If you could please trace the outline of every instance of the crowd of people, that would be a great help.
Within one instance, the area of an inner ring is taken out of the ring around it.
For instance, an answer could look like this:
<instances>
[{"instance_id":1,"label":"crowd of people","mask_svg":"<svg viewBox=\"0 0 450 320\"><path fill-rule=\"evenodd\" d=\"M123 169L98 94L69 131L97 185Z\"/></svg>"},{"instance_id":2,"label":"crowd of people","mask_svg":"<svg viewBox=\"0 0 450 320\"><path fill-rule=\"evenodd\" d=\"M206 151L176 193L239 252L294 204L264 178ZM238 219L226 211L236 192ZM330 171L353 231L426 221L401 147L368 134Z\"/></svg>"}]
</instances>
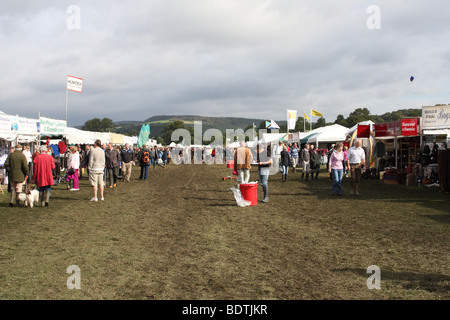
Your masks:
<instances>
[{"instance_id":1,"label":"crowd of people","mask_svg":"<svg viewBox=\"0 0 450 320\"><path fill-rule=\"evenodd\" d=\"M172 161L172 148L166 147L149 147L145 145L133 151L127 143L123 146L115 146L111 143L107 144L98 140L92 145L82 145L70 146L67 151L65 174L62 180L67 183L67 189L71 191L79 191L79 180L86 173L93 190L93 196L90 201L96 202L104 200L104 187L116 188L118 179L122 179L126 182L130 182L133 165L138 165L140 169L139 180L148 180L148 170L152 165L154 170L157 166L163 169ZM324 154L323 150L319 151L315 146L307 143L301 149L297 143L288 144L281 142L274 145L263 143L258 144L255 150L247 147L245 142L241 142L238 148L219 151L220 155L213 148L206 152L204 148L197 154L195 148L188 147L179 149L178 156L190 157L193 161L197 156L201 159L196 163L205 163L217 156L233 159L234 167L238 176L238 183L249 183L251 164L258 166L258 178L264 194L262 202L268 202L269 192L269 177L275 163L279 165L283 182L287 181L290 167L295 174L298 165L301 170L301 181L318 180ZM19 195L22 191L24 185L35 183L39 192L39 203L43 206L49 206L49 202L52 186L59 182L60 169L51 147L47 145L41 145L35 153L31 154L29 146L18 145L11 149L5 163L9 178L10 206L19 205ZM326 167L332 181L331 194L342 195L342 180L344 176L351 172L352 194L359 195L359 185L365 162L365 153L361 146L361 140L356 140L354 146L349 149L341 143L333 144L326 156ZM30 192L26 186L25 192Z\"/></svg>"},{"instance_id":2,"label":"crowd of people","mask_svg":"<svg viewBox=\"0 0 450 320\"><path fill-rule=\"evenodd\" d=\"M315 146L308 143L307 142L301 150L297 143L289 144L280 142L272 148L270 144L259 144L256 149L256 160L249 147L247 147L245 142L241 142L239 147L235 149L234 158L234 167L238 176L237 180L238 184L245 184L249 183L251 164L258 165L258 171L259 181L264 193L262 202L268 202L269 189L268 180L270 173L270 167L276 163L280 166L282 182L286 182L288 177L289 167L295 173L299 165L301 169L301 180L305 181L314 180L318 180L321 167L323 163L323 151L319 151ZM359 184L361 179L361 175L365 165L365 152L361 147L361 141L357 139L354 146L349 149L341 143L333 144L326 156L326 167L332 181L331 191L331 195L335 195L342 196L342 185L343 175L348 176L349 171L351 174L351 194L359 196ZM263 154L266 161L261 161Z\"/></svg>"},{"instance_id":3,"label":"crowd of people","mask_svg":"<svg viewBox=\"0 0 450 320\"><path fill-rule=\"evenodd\" d=\"M92 145L78 145L69 147L62 158L56 157L53 149L48 144L38 147L35 153L31 154L29 146L23 146L19 144L10 148L8 157L6 158L5 165L8 177L8 190L10 194L10 206L20 206L19 196L25 188L25 193L31 192L29 185L35 183L39 194L39 204L43 206L49 206L52 185L62 182L67 183L67 190L74 191L79 191L79 181L85 172L93 189L93 195L91 202L104 201L104 189L108 183L108 188L116 188L118 179L122 178L124 182L130 182L133 165L138 164L141 169L140 180L148 180L148 168L153 165L154 170L156 166L163 168L170 163L170 153L168 148L149 148L145 145L133 151L127 143L123 146L115 146L111 143L107 144L98 140ZM64 177L60 177L61 164L66 165Z\"/></svg>"}]
</instances>

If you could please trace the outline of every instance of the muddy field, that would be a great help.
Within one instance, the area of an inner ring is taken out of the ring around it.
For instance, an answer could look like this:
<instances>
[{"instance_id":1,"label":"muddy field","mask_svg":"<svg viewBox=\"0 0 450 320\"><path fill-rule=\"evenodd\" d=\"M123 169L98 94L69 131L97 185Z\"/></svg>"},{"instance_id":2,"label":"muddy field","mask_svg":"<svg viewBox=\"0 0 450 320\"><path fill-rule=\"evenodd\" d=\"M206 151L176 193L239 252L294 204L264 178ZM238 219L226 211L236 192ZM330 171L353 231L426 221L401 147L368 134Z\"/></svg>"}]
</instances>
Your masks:
<instances>
[{"instance_id":1,"label":"muddy field","mask_svg":"<svg viewBox=\"0 0 450 320\"><path fill-rule=\"evenodd\" d=\"M289 175L288 182L282 183L280 174L269 177L269 203L245 208L238 207L230 189L236 182L221 179L230 172L222 165L170 165L165 169L149 169L149 181L137 181L139 168L134 166L133 181L129 183L120 181L117 188L105 190L105 202L91 203L92 191L86 178L81 181L80 192L69 192L61 185L54 188L49 208L9 208L7 194L0 197L0 299L317 299L450 299L449 222L450 196L433 189L407 188L403 186L385 185L378 181L362 181L361 197L350 196L348 178L344 183L345 197L330 196L330 182L326 174L321 174L318 181L301 182L299 173ZM81 290L69 290L65 284L69 276L65 269L75 264L81 269ZM369 276L366 271L370 265L378 265L381 271L381 290L368 290L366 283ZM252 171L251 180L257 180L257 171ZM258 198L263 199L260 187Z\"/></svg>"}]
</instances>

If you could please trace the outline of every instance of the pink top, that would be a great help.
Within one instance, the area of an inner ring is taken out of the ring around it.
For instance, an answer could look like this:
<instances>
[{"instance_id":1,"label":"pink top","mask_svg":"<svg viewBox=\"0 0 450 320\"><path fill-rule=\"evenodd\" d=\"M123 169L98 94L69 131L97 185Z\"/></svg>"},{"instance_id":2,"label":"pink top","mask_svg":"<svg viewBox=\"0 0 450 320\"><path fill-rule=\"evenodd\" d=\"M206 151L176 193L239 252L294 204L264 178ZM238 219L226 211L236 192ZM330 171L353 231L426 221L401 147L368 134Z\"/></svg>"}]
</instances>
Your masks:
<instances>
[{"instance_id":1,"label":"pink top","mask_svg":"<svg viewBox=\"0 0 450 320\"><path fill-rule=\"evenodd\" d=\"M331 169L343 169L344 153L342 152L339 153L335 151L331 154L330 163Z\"/></svg>"}]
</instances>

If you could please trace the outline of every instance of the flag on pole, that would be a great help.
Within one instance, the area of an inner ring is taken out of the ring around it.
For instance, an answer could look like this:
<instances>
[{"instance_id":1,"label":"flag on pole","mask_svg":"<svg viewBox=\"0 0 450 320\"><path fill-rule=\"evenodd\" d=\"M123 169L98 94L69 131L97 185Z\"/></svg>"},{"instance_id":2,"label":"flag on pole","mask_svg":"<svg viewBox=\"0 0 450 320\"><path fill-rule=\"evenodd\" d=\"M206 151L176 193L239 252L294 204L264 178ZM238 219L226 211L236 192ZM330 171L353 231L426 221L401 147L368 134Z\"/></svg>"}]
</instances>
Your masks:
<instances>
[{"instance_id":1,"label":"flag on pole","mask_svg":"<svg viewBox=\"0 0 450 320\"><path fill-rule=\"evenodd\" d=\"M294 130L295 128L296 123L297 119L297 110L289 110L288 108L287 113L287 130Z\"/></svg>"},{"instance_id":2,"label":"flag on pole","mask_svg":"<svg viewBox=\"0 0 450 320\"><path fill-rule=\"evenodd\" d=\"M68 75L67 78L67 90L68 90L81 93L82 91L83 85L83 81L85 81L81 78L75 77Z\"/></svg>"},{"instance_id":3,"label":"flag on pole","mask_svg":"<svg viewBox=\"0 0 450 320\"><path fill-rule=\"evenodd\" d=\"M269 122L270 121L266 121L266 128L269 129L280 129L280 128L276 123L276 122L272 120Z\"/></svg>"},{"instance_id":4,"label":"flag on pole","mask_svg":"<svg viewBox=\"0 0 450 320\"><path fill-rule=\"evenodd\" d=\"M149 138L150 132L150 124L145 124L143 125L142 126L139 135L137 145L137 147L141 147L145 144L146 144Z\"/></svg>"},{"instance_id":5,"label":"flag on pole","mask_svg":"<svg viewBox=\"0 0 450 320\"><path fill-rule=\"evenodd\" d=\"M304 113L304 118L308 120L309 122L310 120L310 119L306 113Z\"/></svg>"},{"instance_id":6,"label":"flag on pole","mask_svg":"<svg viewBox=\"0 0 450 320\"><path fill-rule=\"evenodd\" d=\"M311 114L312 116L323 117L323 113L322 115L320 112L313 110L311 110Z\"/></svg>"}]
</instances>

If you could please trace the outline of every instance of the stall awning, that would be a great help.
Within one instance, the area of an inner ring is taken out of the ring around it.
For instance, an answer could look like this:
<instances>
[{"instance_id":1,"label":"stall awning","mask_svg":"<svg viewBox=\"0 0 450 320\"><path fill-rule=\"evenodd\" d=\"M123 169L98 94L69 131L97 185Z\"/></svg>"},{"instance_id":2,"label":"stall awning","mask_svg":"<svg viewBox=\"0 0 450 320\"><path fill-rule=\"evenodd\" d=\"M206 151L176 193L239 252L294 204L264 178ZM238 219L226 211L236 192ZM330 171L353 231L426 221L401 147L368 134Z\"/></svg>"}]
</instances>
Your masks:
<instances>
[{"instance_id":1,"label":"stall awning","mask_svg":"<svg viewBox=\"0 0 450 320\"><path fill-rule=\"evenodd\" d=\"M320 132L316 132L316 133L311 134L304 137L305 138L300 139L300 143L303 144L303 143L307 143L310 138L317 135Z\"/></svg>"},{"instance_id":2,"label":"stall awning","mask_svg":"<svg viewBox=\"0 0 450 320\"><path fill-rule=\"evenodd\" d=\"M37 135L18 135L17 138L18 142L21 143L29 143L37 141L38 137Z\"/></svg>"},{"instance_id":3,"label":"stall awning","mask_svg":"<svg viewBox=\"0 0 450 320\"><path fill-rule=\"evenodd\" d=\"M0 133L0 139L3 139L7 141L13 141L15 140L17 135L16 134L8 133Z\"/></svg>"}]
</instances>

